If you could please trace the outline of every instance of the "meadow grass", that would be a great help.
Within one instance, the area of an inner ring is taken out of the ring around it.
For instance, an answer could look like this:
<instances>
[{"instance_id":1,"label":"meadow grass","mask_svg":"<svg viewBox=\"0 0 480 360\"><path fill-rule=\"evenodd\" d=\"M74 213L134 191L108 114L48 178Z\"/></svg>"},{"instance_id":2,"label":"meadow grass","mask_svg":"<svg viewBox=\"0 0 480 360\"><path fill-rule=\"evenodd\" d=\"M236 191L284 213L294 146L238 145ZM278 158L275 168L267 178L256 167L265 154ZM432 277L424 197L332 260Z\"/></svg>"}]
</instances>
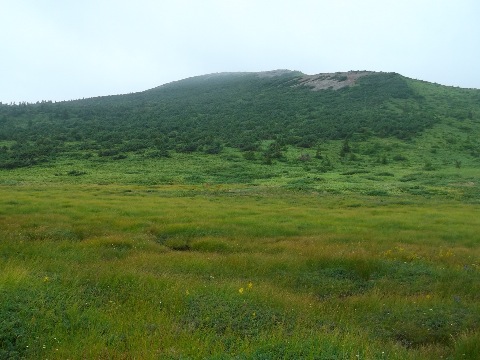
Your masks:
<instances>
[{"instance_id":1,"label":"meadow grass","mask_svg":"<svg viewBox=\"0 0 480 360\"><path fill-rule=\"evenodd\" d=\"M346 195L249 185L159 185L154 186L82 183L24 182L0 187L0 358L62 359L101 358L183 359L188 358L290 359L299 358L322 359L474 359L480 357L480 265L478 205L443 197Z\"/></svg>"}]
</instances>

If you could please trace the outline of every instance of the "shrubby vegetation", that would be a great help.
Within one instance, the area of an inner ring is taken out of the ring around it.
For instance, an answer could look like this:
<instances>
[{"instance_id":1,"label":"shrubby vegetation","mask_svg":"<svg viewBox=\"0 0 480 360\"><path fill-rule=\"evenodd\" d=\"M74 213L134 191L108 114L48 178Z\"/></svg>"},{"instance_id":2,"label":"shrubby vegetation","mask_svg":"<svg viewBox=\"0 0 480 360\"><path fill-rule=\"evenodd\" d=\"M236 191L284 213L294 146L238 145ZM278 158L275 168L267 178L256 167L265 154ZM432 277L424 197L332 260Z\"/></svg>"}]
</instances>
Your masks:
<instances>
[{"instance_id":1,"label":"shrubby vegetation","mask_svg":"<svg viewBox=\"0 0 480 360\"><path fill-rule=\"evenodd\" d=\"M393 73L378 73L360 78L355 86L334 90L313 91L306 87L296 86L302 73L288 72L274 77L261 77L254 73L219 74L196 77L172 83L140 93L55 103L45 101L34 104L0 105L0 167L8 169L33 165L51 160L59 155L77 153L83 156L108 157L119 161L132 153L146 153L155 157L168 157L170 152L219 154L225 146L240 149L247 152L258 151L263 140L274 140L280 147L288 145L303 148L312 148L324 141L350 138L366 140L373 136L406 139L414 137L426 129L446 119L474 119L479 112L479 92L420 84ZM259 155L267 162L280 155L272 151Z\"/></svg>"}]
</instances>

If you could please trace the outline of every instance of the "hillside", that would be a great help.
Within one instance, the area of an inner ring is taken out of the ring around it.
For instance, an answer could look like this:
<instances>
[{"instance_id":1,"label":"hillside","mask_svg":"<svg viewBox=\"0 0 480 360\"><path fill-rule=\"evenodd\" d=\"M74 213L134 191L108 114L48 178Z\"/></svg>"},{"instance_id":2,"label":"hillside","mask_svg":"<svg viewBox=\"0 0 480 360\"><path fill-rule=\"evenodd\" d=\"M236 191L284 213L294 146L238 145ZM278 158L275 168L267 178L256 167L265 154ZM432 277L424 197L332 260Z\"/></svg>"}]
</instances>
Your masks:
<instances>
[{"instance_id":1,"label":"hillside","mask_svg":"<svg viewBox=\"0 0 480 360\"><path fill-rule=\"evenodd\" d=\"M116 155L144 149L173 150L181 152L203 151L208 153L217 152L223 145L248 150L258 149L261 140L276 140L282 145L290 145L308 148L328 139L343 139L357 135L367 138L372 135L408 139L417 136L424 130L447 120L460 121L477 120L480 115L480 91L449 88L414 81L393 73L359 73L365 76L355 76L355 72L350 73L351 79L347 80L347 73L325 74L306 76L297 72L283 71L262 73L232 73L205 75L172 83L140 93L57 103L44 102L37 104L4 105L0 107L0 140L14 142L3 148L0 165L5 168L32 164L62 153L77 150L89 150L95 153L107 152Z\"/></svg>"},{"instance_id":2,"label":"hillside","mask_svg":"<svg viewBox=\"0 0 480 360\"><path fill-rule=\"evenodd\" d=\"M339 174L343 179L362 176L362 191L396 179L393 192L419 178L427 179L423 186L474 183L476 188L476 173L480 160L480 90L455 88L409 79L398 74L357 71L343 73L308 75L286 69L259 73L223 73L200 76L171 83L138 93L55 103L46 101L34 104L0 105L0 168L7 170L2 176L9 179L12 169L43 165L57 169L49 172L58 176L73 175L99 176L104 181L157 184L168 183L274 183L318 189L318 175L337 188Z\"/></svg>"}]
</instances>

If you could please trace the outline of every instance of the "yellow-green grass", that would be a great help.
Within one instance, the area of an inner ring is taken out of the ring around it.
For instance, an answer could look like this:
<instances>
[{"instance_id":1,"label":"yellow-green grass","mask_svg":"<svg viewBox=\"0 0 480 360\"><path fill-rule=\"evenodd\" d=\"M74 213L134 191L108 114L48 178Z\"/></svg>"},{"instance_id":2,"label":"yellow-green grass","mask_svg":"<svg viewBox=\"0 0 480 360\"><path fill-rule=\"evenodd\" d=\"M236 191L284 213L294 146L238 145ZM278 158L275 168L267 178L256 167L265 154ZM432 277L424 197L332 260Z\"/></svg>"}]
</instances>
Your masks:
<instances>
[{"instance_id":1,"label":"yellow-green grass","mask_svg":"<svg viewBox=\"0 0 480 360\"><path fill-rule=\"evenodd\" d=\"M480 227L479 206L451 200L410 197L363 197L287 191L278 188L238 186L155 186L27 184L0 186L0 358L80 359L85 358L142 359L219 358L274 359L280 358L399 359L478 358L480 334Z\"/></svg>"}]
</instances>

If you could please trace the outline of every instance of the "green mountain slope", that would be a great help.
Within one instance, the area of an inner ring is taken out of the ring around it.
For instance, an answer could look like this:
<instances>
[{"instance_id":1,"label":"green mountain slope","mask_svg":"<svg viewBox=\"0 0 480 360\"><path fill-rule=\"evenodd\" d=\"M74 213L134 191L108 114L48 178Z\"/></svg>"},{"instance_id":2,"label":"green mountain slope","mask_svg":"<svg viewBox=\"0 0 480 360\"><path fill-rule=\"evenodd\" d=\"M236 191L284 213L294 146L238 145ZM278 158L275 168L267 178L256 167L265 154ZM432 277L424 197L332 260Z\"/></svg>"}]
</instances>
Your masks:
<instances>
[{"instance_id":1,"label":"green mountain slope","mask_svg":"<svg viewBox=\"0 0 480 360\"><path fill-rule=\"evenodd\" d=\"M56 103L0 105L0 182L23 181L69 182L74 180L92 183L163 184L235 183L261 185L279 185L289 188L338 193L444 195L466 199L480 199L478 180L480 176L480 90L455 88L409 79L395 73L353 72L306 76L299 72L283 70L261 73L226 73L206 75L178 81L139 93Z\"/></svg>"},{"instance_id":2,"label":"green mountain slope","mask_svg":"<svg viewBox=\"0 0 480 360\"><path fill-rule=\"evenodd\" d=\"M97 154L111 156L147 149L156 149L162 155L169 151L218 153L224 145L245 150L257 150L262 140L276 140L281 146L290 145L307 148L326 140L341 139L357 136L367 139L373 136L409 139L418 136L426 129L446 121L478 121L480 116L480 91L451 88L415 81L393 73L367 73L349 84L346 77L356 73L325 74L311 77L290 70L266 73L232 73L205 75L172 83L139 93L57 103L45 102L34 104L0 105L0 141L4 142L0 155L0 167L6 168L29 165L48 160L59 154L79 150L89 150ZM319 79L334 86L314 91L315 81ZM351 85L335 89L335 84Z\"/></svg>"}]
</instances>

